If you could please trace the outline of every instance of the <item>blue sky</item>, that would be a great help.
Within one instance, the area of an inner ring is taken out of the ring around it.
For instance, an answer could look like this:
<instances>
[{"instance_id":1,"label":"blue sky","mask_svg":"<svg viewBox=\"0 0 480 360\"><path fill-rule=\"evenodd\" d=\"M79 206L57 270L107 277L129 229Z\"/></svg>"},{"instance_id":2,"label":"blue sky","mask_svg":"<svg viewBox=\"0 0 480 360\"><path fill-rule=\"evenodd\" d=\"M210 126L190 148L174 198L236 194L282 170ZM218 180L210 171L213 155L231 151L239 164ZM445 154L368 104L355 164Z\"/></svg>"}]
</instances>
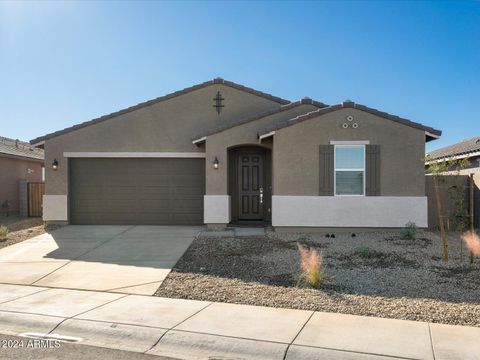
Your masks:
<instances>
[{"instance_id":1,"label":"blue sky","mask_svg":"<svg viewBox=\"0 0 480 360\"><path fill-rule=\"evenodd\" d=\"M292 100L307 96L331 104L347 99L441 129L444 133L441 139L427 145L430 150L480 134L480 2L399 2L282 2L0 2L0 135L28 140L218 76Z\"/></svg>"}]
</instances>

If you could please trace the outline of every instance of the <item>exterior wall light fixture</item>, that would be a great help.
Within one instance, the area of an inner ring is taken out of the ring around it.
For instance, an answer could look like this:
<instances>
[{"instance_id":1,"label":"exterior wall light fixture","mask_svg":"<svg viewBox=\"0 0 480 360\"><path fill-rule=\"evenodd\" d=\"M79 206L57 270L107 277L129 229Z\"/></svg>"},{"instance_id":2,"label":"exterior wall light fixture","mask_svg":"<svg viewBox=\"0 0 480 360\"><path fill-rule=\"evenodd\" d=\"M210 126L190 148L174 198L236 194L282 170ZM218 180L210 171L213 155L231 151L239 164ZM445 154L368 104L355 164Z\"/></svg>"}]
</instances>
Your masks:
<instances>
[{"instance_id":1,"label":"exterior wall light fixture","mask_svg":"<svg viewBox=\"0 0 480 360\"><path fill-rule=\"evenodd\" d=\"M56 171L58 168L58 162L56 158L55 158L52 163L52 169Z\"/></svg>"},{"instance_id":2,"label":"exterior wall light fixture","mask_svg":"<svg viewBox=\"0 0 480 360\"><path fill-rule=\"evenodd\" d=\"M213 166L216 171L219 167L219 161L217 157L216 156L213 162Z\"/></svg>"}]
</instances>

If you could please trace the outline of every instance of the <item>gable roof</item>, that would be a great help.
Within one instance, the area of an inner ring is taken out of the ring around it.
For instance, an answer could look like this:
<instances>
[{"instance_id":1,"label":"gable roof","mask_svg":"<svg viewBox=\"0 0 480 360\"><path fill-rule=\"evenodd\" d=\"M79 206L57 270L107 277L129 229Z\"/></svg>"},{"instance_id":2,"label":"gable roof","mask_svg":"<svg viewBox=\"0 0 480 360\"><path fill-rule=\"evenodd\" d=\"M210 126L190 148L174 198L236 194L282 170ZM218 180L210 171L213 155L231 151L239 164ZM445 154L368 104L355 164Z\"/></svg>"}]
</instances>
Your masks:
<instances>
[{"instance_id":1,"label":"gable roof","mask_svg":"<svg viewBox=\"0 0 480 360\"><path fill-rule=\"evenodd\" d=\"M291 103L289 102L291 101L266 93L220 78L215 78L215 79L201 83L169 94L126 108L79 124L36 138L30 141L30 144L39 145L46 140L81 128L89 126L138 109L177 97L214 84L220 84L270 100L283 105Z\"/></svg>"},{"instance_id":2,"label":"gable roof","mask_svg":"<svg viewBox=\"0 0 480 360\"><path fill-rule=\"evenodd\" d=\"M434 159L447 158L452 156L467 155L471 153L476 153L480 152L480 137L478 136L473 138L435 150L427 154L430 158Z\"/></svg>"},{"instance_id":3,"label":"gable roof","mask_svg":"<svg viewBox=\"0 0 480 360\"><path fill-rule=\"evenodd\" d=\"M36 148L29 144L29 143L17 140L4 137L0 137L0 155L4 154L6 155L25 158L44 161L44 153L43 149Z\"/></svg>"},{"instance_id":4,"label":"gable roof","mask_svg":"<svg viewBox=\"0 0 480 360\"><path fill-rule=\"evenodd\" d=\"M279 123L275 126L261 130L257 135L260 137L279 129L294 125L300 122L335 111L345 108L353 108L378 116L382 117L387 119L407 126L425 131L426 137L426 142L440 137L442 132L431 127L426 126L388 113L379 111L379 110L349 101L344 101L343 103L322 108Z\"/></svg>"},{"instance_id":5,"label":"gable roof","mask_svg":"<svg viewBox=\"0 0 480 360\"><path fill-rule=\"evenodd\" d=\"M298 101L283 105L280 108L260 113L240 120L233 123L228 124L224 124L214 128L209 129L193 138L192 141L197 144L204 140L207 136L215 134L229 129L234 127L258 120L262 118L280 113L297 107L303 105L312 105L318 108L324 108L329 106L319 101L313 100L307 97L306 97Z\"/></svg>"}]
</instances>

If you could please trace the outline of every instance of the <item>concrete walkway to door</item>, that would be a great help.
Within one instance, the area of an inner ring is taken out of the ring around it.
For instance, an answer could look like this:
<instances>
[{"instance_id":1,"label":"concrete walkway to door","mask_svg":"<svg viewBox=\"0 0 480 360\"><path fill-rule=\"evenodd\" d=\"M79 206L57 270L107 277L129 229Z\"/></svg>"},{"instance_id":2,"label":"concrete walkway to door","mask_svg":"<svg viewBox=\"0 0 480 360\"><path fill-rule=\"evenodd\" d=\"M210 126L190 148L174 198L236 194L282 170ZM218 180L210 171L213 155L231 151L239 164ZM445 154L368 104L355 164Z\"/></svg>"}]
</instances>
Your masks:
<instances>
[{"instance_id":1,"label":"concrete walkway to door","mask_svg":"<svg viewBox=\"0 0 480 360\"><path fill-rule=\"evenodd\" d=\"M202 228L189 226L66 226L61 228L0 250L0 283L115 292L131 294L152 295L156 290Z\"/></svg>"}]
</instances>

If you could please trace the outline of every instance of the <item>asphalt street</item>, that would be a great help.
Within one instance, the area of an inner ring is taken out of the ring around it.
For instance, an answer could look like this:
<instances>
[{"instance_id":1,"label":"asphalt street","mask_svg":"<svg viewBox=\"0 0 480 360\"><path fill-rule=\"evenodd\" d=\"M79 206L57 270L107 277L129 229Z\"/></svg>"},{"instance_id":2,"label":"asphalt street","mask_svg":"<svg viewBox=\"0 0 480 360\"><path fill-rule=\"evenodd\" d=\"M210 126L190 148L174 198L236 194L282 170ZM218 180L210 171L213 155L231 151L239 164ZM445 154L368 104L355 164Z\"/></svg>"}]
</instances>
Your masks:
<instances>
[{"instance_id":1,"label":"asphalt street","mask_svg":"<svg viewBox=\"0 0 480 360\"><path fill-rule=\"evenodd\" d=\"M133 352L116 350L85 345L60 342L50 342L49 346L44 339L43 343L39 341L35 342L35 339L15 336L0 335L0 359L5 360L35 360L39 359L46 360L56 359L83 360L87 359L92 360L176 360L171 358L149 355Z\"/></svg>"}]
</instances>

